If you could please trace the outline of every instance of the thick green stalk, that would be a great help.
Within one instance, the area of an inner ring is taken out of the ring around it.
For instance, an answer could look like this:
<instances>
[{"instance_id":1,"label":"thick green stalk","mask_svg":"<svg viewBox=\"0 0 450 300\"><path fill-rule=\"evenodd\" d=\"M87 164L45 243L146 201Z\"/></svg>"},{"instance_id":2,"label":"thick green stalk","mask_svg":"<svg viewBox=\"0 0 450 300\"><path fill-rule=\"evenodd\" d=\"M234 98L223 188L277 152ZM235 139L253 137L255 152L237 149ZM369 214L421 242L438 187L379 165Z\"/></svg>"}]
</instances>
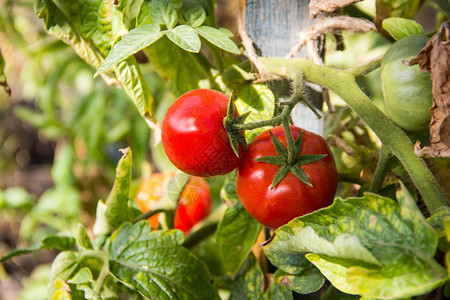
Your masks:
<instances>
[{"instance_id":1,"label":"thick green stalk","mask_svg":"<svg viewBox=\"0 0 450 300\"><path fill-rule=\"evenodd\" d=\"M412 144L404 131L397 126L379 110L357 85L354 74L358 74L360 72L351 72L337 70L327 67L317 65L310 61L304 58L289 59L281 58L260 58L261 61L267 70L279 75L292 78L300 69L308 81L318 84L331 90L343 99L360 116L379 138L385 147L386 147L400 160L421 194L431 214L433 214L449 207L446 198L436 180L422 159L415 155Z\"/></svg>"}]
</instances>

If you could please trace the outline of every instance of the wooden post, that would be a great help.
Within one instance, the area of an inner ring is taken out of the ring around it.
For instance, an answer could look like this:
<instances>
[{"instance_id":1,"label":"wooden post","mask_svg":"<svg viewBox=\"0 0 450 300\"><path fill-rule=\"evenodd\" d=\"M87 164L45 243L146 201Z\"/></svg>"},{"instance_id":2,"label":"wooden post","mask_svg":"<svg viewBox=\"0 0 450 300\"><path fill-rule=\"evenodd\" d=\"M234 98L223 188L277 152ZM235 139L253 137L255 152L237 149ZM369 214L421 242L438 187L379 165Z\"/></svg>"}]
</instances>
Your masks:
<instances>
[{"instance_id":1,"label":"wooden post","mask_svg":"<svg viewBox=\"0 0 450 300\"><path fill-rule=\"evenodd\" d=\"M309 0L245 0L245 18L246 30L260 51L262 56L269 57L278 57L285 56L299 41L298 33L314 24L314 20L309 17ZM292 112L292 117L295 125L322 135L323 133L323 119L318 119L311 110L300 103ZM321 93L309 88L308 94L310 95L309 99L315 107L321 110L323 101ZM300 57L307 57L305 47L295 56Z\"/></svg>"}]
</instances>

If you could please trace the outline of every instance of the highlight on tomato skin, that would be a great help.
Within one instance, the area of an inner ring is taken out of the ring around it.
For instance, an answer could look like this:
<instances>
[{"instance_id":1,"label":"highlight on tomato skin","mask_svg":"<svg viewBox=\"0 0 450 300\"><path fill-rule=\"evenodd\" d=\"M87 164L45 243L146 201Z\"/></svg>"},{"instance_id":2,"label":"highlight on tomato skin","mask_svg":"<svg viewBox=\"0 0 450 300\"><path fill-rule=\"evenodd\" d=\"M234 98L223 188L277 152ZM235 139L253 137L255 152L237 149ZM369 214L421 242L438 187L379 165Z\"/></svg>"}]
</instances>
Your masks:
<instances>
[{"instance_id":1,"label":"highlight on tomato skin","mask_svg":"<svg viewBox=\"0 0 450 300\"><path fill-rule=\"evenodd\" d=\"M185 173L195 176L208 177L228 174L237 167L239 159L232 149L223 121L227 114L229 98L224 93L209 89L197 89L188 92L179 97L169 108L163 120L161 130L161 139L164 150L167 156L174 166ZM238 114L236 108L235 110L235 118Z\"/></svg>"},{"instance_id":2,"label":"highlight on tomato skin","mask_svg":"<svg viewBox=\"0 0 450 300\"><path fill-rule=\"evenodd\" d=\"M295 218L314 211L332 204L338 186L338 175L333 156L329 147L321 136L305 130L303 134L302 146L299 155L308 154L327 154L323 159L301 166L313 186L310 187L290 172L272 189L271 186L274 176L279 170L280 166L254 160L261 157L278 155L267 130L255 138L241 157L240 163L237 169L235 183L238 197L246 210L262 225L274 230ZM287 146L287 142L283 127L279 126L270 130L277 139ZM298 127L291 125L291 131L295 141L303 130Z\"/></svg>"},{"instance_id":3,"label":"highlight on tomato skin","mask_svg":"<svg viewBox=\"0 0 450 300\"><path fill-rule=\"evenodd\" d=\"M211 211L212 200L208 186L204 179L197 177L191 177L183 191L180 198L178 207L175 213L174 227L186 233L196 224L209 215ZM155 208L167 193L168 185L171 179L175 176L176 172L168 172L166 173L154 173L141 183L135 197L135 202L143 213L145 213ZM149 218L148 220L152 229L156 229L159 225L158 214Z\"/></svg>"}]
</instances>

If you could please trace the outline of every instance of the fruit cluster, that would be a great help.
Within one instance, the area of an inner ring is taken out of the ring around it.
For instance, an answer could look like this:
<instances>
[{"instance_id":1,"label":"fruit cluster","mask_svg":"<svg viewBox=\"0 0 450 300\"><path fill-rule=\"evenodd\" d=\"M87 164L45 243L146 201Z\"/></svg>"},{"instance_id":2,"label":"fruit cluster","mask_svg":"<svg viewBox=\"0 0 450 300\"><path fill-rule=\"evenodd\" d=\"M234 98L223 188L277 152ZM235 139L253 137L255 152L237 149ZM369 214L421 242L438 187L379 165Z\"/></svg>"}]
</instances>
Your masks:
<instances>
[{"instance_id":1,"label":"fruit cluster","mask_svg":"<svg viewBox=\"0 0 450 300\"><path fill-rule=\"evenodd\" d=\"M162 124L162 144L169 159L178 169L190 175L205 177L223 175L237 169L235 183L238 197L247 211L259 222L268 228L275 229L294 218L331 205L337 188L338 178L335 162L330 149L322 137L292 125L288 126L290 131L287 138L285 126L279 126L261 133L246 147L239 147L238 156L232 148L224 122L228 112L229 98L220 92L207 89L199 89L188 92L176 100L167 112ZM207 185L201 184L201 192L197 193L202 200L191 201L196 208L179 205L175 221L175 227L187 231L204 216L211 202ZM149 205L144 192L147 188L141 187L136 199L144 212L154 208L156 201L151 201ZM154 229L157 225L157 220L153 216L150 221ZM289 149L289 136L293 140L293 148ZM203 182L202 178L192 177L195 182ZM183 222L180 215L189 215ZM234 118L239 115L234 107ZM184 194L190 188L189 184L185 189ZM294 149L294 155L288 153ZM153 194L157 193L153 187Z\"/></svg>"}]
</instances>

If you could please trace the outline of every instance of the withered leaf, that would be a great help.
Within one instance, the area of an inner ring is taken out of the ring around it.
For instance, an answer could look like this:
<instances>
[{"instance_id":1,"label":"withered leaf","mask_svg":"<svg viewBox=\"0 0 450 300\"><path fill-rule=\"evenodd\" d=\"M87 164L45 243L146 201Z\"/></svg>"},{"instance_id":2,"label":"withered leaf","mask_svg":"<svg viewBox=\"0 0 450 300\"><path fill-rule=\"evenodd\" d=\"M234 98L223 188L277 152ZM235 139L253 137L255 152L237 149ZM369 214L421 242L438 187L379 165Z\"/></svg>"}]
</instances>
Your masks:
<instances>
[{"instance_id":1,"label":"withered leaf","mask_svg":"<svg viewBox=\"0 0 450 300\"><path fill-rule=\"evenodd\" d=\"M315 18L316 16L322 12L332 12L340 8L344 7L348 5L362 1L363 0L311 0L309 5L310 15L311 18Z\"/></svg>"},{"instance_id":2,"label":"withered leaf","mask_svg":"<svg viewBox=\"0 0 450 300\"><path fill-rule=\"evenodd\" d=\"M450 157L450 21L446 21L441 26L436 34L429 40L424 48L418 53L417 57L411 60L409 64L412 65L418 64L421 70L430 72L433 88L433 104L429 111L432 116L432 120L430 125L431 145L426 147L420 148L420 143L416 143L415 148L416 154L423 157Z\"/></svg>"}]
</instances>

